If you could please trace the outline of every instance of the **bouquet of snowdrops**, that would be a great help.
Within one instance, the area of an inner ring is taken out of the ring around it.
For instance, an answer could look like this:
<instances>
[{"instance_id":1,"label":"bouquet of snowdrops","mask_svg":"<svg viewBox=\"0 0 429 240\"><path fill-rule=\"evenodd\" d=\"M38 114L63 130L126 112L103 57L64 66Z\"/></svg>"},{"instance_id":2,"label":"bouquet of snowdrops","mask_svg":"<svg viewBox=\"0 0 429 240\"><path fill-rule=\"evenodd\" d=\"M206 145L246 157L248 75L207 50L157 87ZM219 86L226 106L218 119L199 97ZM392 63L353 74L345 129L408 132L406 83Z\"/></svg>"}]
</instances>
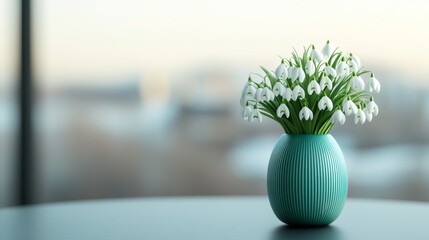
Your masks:
<instances>
[{"instance_id":1,"label":"bouquet of snowdrops","mask_svg":"<svg viewBox=\"0 0 429 240\"><path fill-rule=\"evenodd\" d=\"M261 66L265 76L254 74L260 77L259 82L250 77L244 87L241 98L242 115L245 120L262 122L262 115L278 122L287 134L328 134L335 123L345 124L346 116L354 115L355 124L372 121L373 116L377 116L379 111L371 93L380 91L380 84L372 72L365 70L357 56L351 53L347 55L335 48L327 41L326 45L321 52L312 45L305 47L301 57L294 48L290 59L283 58L274 73ZM369 79L366 83L361 76L368 74Z\"/></svg>"}]
</instances>

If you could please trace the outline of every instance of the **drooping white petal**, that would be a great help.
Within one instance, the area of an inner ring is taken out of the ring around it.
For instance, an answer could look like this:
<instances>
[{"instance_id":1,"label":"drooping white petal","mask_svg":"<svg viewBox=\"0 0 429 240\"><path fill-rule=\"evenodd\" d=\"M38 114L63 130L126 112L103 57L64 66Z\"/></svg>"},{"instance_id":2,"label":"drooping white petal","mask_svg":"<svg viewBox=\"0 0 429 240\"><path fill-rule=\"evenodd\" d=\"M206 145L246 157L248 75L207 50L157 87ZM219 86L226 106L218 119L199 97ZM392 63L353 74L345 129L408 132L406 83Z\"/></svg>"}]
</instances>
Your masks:
<instances>
[{"instance_id":1,"label":"drooping white petal","mask_svg":"<svg viewBox=\"0 0 429 240\"><path fill-rule=\"evenodd\" d=\"M303 108L299 113L299 118L301 121L304 117L304 113Z\"/></svg>"},{"instance_id":2,"label":"drooping white petal","mask_svg":"<svg viewBox=\"0 0 429 240\"><path fill-rule=\"evenodd\" d=\"M251 119L251 121L255 121L256 119L260 124L262 121L262 115L259 110L259 109L256 108L252 110Z\"/></svg>"},{"instance_id":3,"label":"drooping white petal","mask_svg":"<svg viewBox=\"0 0 429 240\"><path fill-rule=\"evenodd\" d=\"M243 90L242 92L242 96L247 95L251 95L249 96L255 97L256 91L257 91L257 87L253 85L247 84Z\"/></svg>"},{"instance_id":4,"label":"drooping white petal","mask_svg":"<svg viewBox=\"0 0 429 240\"><path fill-rule=\"evenodd\" d=\"M256 93L255 96L255 97L258 102L260 101L264 101L262 98L262 94L264 90L263 88L258 88Z\"/></svg>"},{"instance_id":5,"label":"drooping white petal","mask_svg":"<svg viewBox=\"0 0 429 240\"><path fill-rule=\"evenodd\" d=\"M361 90L364 90L365 88L365 84L362 78L359 76L358 79L358 83Z\"/></svg>"},{"instance_id":6,"label":"drooping white petal","mask_svg":"<svg viewBox=\"0 0 429 240\"><path fill-rule=\"evenodd\" d=\"M370 110L366 108L365 110L364 108L364 111L366 116L366 120L369 122L371 122L373 118L373 114Z\"/></svg>"},{"instance_id":7,"label":"drooping white petal","mask_svg":"<svg viewBox=\"0 0 429 240\"><path fill-rule=\"evenodd\" d=\"M378 105L372 100L369 103L368 101L367 107L368 111L372 113L376 116L378 115L379 111Z\"/></svg>"},{"instance_id":8,"label":"drooping white petal","mask_svg":"<svg viewBox=\"0 0 429 240\"><path fill-rule=\"evenodd\" d=\"M351 88L356 91L361 91L365 89L365 84L363 80L360 76L353 76L351 80Z\"/></svg>"},{"instance_id":9,"label":"drooping white petal","mask_svg":"<svg viewBox=\"0 0 429 240\"><path fill-rule=\"evenodd\" d=\"M351 113L356 114L358 109L357 108L356 104L352 101L350 100L348 100L344 102L343 107L343 111L345 112L346 116L353 114Z\"/></svg>"},{"instance_id":10,"label":"drooping white petal","mask_svg":"<svg viewBox=\"0 0 429 240\"><path fill-rule=\"evenodd\" d=\"M288 77L292 79L294 82L293 76L294 78L295 68L294 66L290 66L289 68L288 66Z\"/></svg>"},{"instance_id":11,"label":"drooping white petal","mask_svg":"<svg viewBox=\"0 0 429 240\"><path fill-rule=\"evenodd\" d=\"M274 93L270 90L269 89L270 93L270 99L268 100L272 101L276 98L275 97Z\"/></svg>"},{"instance_id":12,"label":"drooping white petal","mask_svg":"<svg viewBox=\"0 0 429 240\"><path fill-rule=\"evenodd\" d=\"M299 67L300 68L298 68L295 70L298 75L297 80L302 83L305 79L305 73L303 69Z\"/></svg>"},{"instance_id":13,"label":"drooping white petal","mask_svg":"<svg viewBox=\"0 0 429 240\"><path fill-rule=\"evenodd\" d=\"M341 77L345 77L345 76L349 75L349 67L343 60L337 67L336 72L337 70L337 75Z\"/></svg>"},{"instance_id":14,"label":"drooping white petal","mask_svg":"<svg viewBox=\"0 0 429 240\"><path fill-rule=\"evenodd\" d=\"M319 63L324 61L324 57L323 57L322 53L313 47L311 54L311 57L317 61L318 63L319 61Z\"/></svg>"},{"instance_id":15,"label":"drooping white petal","mask_svg":"<svg viewBox=\"0 0 429 240\"><path fill-rule=\"evenodd\" d=\"M270 101L274 100L274 96L275 97L273 92L268 87L264 87L264 89L262 93L262 97L263 101Z\"/></svg>"},{"instance_id":16,"label":"drooping white petal","mask_svg":"<svg viewBox=\"0 0 429 240\"><path fill-rule=\"evenodd\" d=\"M318 105L319 109L322 110L323 110L327 108L328 111L331 111L333 108L333 104L330 98L326 96L324 96L319 100Z\"/></svg>"},{"instance_id":17,"label":"drooping white petal","mask_svg":"<svg viewBox=\"0 0 429 240\"><path fill-rule=\"evenodd\" d=\"M339 122L342 126L345 123L346 117L342 111L340 110L336 110L332 116L331 117L331 121L334 123Z\"/></svg>"},{"instance_id":18,"label":"drooping white petal","mask_svg":"<svg viewBox=\"0 0 429 240\"><path fill-rule=\"evenodd\" d=\"M283 99L287 99L285 100L290 101L292 97L293 93L292 89L290 88L286 88L286 89L283 95L282 94Z\"/></svg>"},{"instance_id":19,"label":"drooping white petal","mask_svg":"<svg viewBox=\"0 0 429 240\"><path fill-rule=\"evenodd\" d=\"M337 76L337 72L336 71L333 67L329 66L326 66L325 68L325 72L329 75L330 75L335 78Z\"/></svg>"},{"instance_id":20,"label":"drooping white petal","mask_svg":"<svg viewBox=\"0 0 429 240\"><path fill-rule=\"evenodd\" d=\"M295 67L293 72L292 75L292 79L291 77L293 83L295 81L299 78L299 69L301 68L297 68Z\"/></svg>"},{"instance_id":21,"label":"drooping white petal","mask_svg":"<svg viewBox=\"0 0 429 240\"><path fill-rule=\"evenodd\" d=\"M328 60L333 53L334 52L334 48L330 43L328 40L326 44L322 50L322 52L325 58L326 59Z\"/></svg>"},{"instance_id":22,"label":"drooping white petal","mask_svg":"<svg viewBox=\"0 0 429 240\"><path fill-rule=\"evenodd\" d=\"M355 115L355 124L362 123L360 124L364 124L364 123L366 119L366 115L364 111L360 109L358 109L356 114Z\"/></svg>"},{"instance_id":23,"label":"drooping white petal","mask_svg":"<svg viewBox=\"0 0 429 240\"><path fill-rule=\"evenodd\" d=\"M303 88L301 86L297 85L293 90L292 94L292 98L295 102L298 98L303 98L305 97L305 93Z\"/></svg>"},{"instance_id":24,"label":"drooping white petal","mask_svg":"<svg viewBox=\"0 0 429 240\"><path fill-rule=\"evenodd\" d=\"M374 90L375 90L375 92L379 93L381 88L380 84L377 80Z\"/></svg>"},{"instance_id":25,"label":"drooping white petal","mask_svg":"<svg viewBox=\"0 0 429 240\"><path fill-rule=\"evenodd\" d=\"M251 80L248 81L244 84L243 89L244 89L249 86L253 86L257 88L257 84Z\"/></svg>"},{"instance_id":26,"label":"drooping white petal","mask_svg":"<svg viewBox=\"0 0 429 240\"><path fill-rule=\"evenodd\" d=\"M257 91L256 96L256 100L259 101L270 101L274 99L274 93L267 87L263 87L265 88L259 88Z\"/></svg>"},{"instance_id":27,"label":"drooping white petal","mask_svg":"<svg viewBox=\"0 0 429 240\"><path fill-rule=\"evenodd\" d=\"M348 63L350 71L350 72L354 73L353 72L355 73L358 72L359 68L357 63L353 60L349 60Z\"/></svg>"},{"instance_id":28,"label":"drooping white petal","mask_svg":"<svg viewBox=\"0 0 429 240\"><path fill-rule=\"evenodd\" d=\"M332 90L332 83L331 79L327 76L323 76L320 83L321 90L324 90L326 88L330 90Z\"/></svg>"},{"instance_id":29,"label":"drooping white petal","mask_svg":"<svg viewBox=\"0 0 429 240\"><path fill-rule=\"evenodd\" d=\"M285 116L287 119L290 115L290 113L288 108L285 103L281 104L278 108L276 112L277 115L280 119L283 116Z\"/></svg>"},{"instance_id":30,"label":"drooping white petal","mask_svg":"<svg viewBox=\"0 0 429 240\"><path fill-rule=\"evenodd\" d=\"M300 120L312 120L313 118L313 114L311 110L307 107L304 107L300 110L299 115Z\"/></svg>"},{"instance_id":31,"label":"drooping white petal","mask_svg":"<svg viewBox=\"0 0 429 240\"><path fill-rule=\"evenodd\" d=\"M372 76L369 81L368 88L369 92L373 92L374 91L378 93L380 92L380 84L378 80L373 76Z\"/></svg>"},{"instance_id":32,"label":"drooping white petal","mask_svg":"<svg viewBox=\"0 0 429 240\"><path fill-rule=\"evenodd\" d=\"M315 65L312 60L309 60L306 65L306 71L309 76L312 76L315 72Z\"/></svg>"},{"instance_id":33,"label":"drooping white petal","mask_svg":"<svg viewBox=\"0 0 429 240\"><path fill-rule=\"evenodd\" d=\"M276 96L283 95L286 89L284 85L280 82L278 82L274 85L273 90L274 96Z\"/></svg>"},{"instance_id":34,"label":"drooping white petal","mask_svg":"<svg viewBox=\"0 0 429 240\"><path fill-rule=\"evenodd\" d=\"M313 92L317 94L320 94L321 90L320 85L316 82L318 81L312 80L309 84L307 88L307 91L310 96L311 94L312 96Z\"/></svg>"},{"instance_id":35,"label":"drooping white petal","mask_svg":"<svg viewBox=\"0 0 429 240\"><path fill-rule=\"evenodd\" d=\"M249 95L244 95L240 100L240 104L243 108L247 105L255 105L257 101L257 99L256 98Z\"/></svg>"},{"instance_id":36,"label":"drooping white petal","mask_svg":"<svg viewBox=\"0 0 429 240\"><path fill-rule=\"evenodd\" d=\"M354 55L355 54L350 54L350 56L351 56L353 61L356 63L358 68L362 67L361 66L361 62L358 56Z\"/></svg>"},{"instance_id":37,"label":"drooping white petal","mask_svg":"<svg viewBox=\"0 0 429 240\"><path fill-rule=\"evenodd\" d=\"M245 112L247 116L250 116L254 108L255 107L248 105L250 106L246 106L244 109L244 113Z\"/></svg>"},{"instance_id":38,"label":"drooping white petal","mask_svg":"<svg viewBox=\"0 0 429 240\"><path fill-rule=\"evenodd\" d=\"M285 64L283 63L281 63L277 68L275 72L277 78L285 80L286 78L287 80L288 74L288 70Z\"/></svg>"},{"instance_id":39,"label":"drooping white petal","mask_svg":"<svg viewBox=\"0 0 429 240\"><path fill-rule=\"evenodd\" d=\"M246 95L242 96L240 99L240 104L242 108L243 106L243 109L246 105L246 101L247 101L245 98Z\"/></svg>"},{"instance_id":40,"label":"drooping white petal","mask_svg":"<svg viewBox=\"0 0 429 240\"><path fill-rule=\"evenodd\" d=\"M249 106L251 105L244 107L242 112L243 116L243 120L250 120L251 118L252 113L253 109L253 106Z\"/></svg>"}]
</instances>

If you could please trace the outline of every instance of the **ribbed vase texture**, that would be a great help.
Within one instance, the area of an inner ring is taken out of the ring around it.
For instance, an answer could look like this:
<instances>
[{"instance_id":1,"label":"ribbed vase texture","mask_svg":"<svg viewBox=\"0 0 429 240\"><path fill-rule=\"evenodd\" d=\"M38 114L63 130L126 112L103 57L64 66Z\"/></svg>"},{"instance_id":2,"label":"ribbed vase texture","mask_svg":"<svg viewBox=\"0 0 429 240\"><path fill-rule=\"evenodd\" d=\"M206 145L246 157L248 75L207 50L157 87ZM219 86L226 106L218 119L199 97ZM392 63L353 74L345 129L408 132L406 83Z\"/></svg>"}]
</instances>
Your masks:
<instances>
[{"instance_id":1,"label":"ribbed vase texture","mask_svg":"<svg viewBox=\"0 0 429 240\"><path fill-rule=\"evenodd\" d=\"M340 214L346 201L347 193L347 171L343 155L341 150L335 139L330 135L306 135L284 135L280 138L273 151L269 162L267 179L268 195L271 206L276 216L283 222L291 225L312 226L328 225L334 221Z\"/></svg>"}]
</instances>

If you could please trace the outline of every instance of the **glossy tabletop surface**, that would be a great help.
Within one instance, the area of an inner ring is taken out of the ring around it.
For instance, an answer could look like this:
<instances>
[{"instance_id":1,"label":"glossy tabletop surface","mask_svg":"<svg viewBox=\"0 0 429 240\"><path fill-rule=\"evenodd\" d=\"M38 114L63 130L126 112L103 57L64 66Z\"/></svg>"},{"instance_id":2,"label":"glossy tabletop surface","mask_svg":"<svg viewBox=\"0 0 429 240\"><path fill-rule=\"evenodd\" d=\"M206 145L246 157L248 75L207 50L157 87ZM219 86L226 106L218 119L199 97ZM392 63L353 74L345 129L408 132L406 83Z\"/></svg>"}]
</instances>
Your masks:
<instances>
[{"instance_id":1,"label":"glossy tabletop surface","mask_svg":"<svg viewBox=\"0 0 429 240\"><path fill-rule=\"evenodd\" d=\"M78 240L141 239L184 239L188 240L197 239L201 240L206 239L222 240L233 239L259 240L268 239L272 240L285 239L308 239L329 240L344 239L429 239L429 204L409 202L373 200L359 200L349 199L340 217L330 227L316 228L294 228L286 226L276 219L270 208L267 197L215 197L199 198L148 198L117 200L88 201L37 205L29 207L17 207L0 209L0 239L15 240Z\"/></svg>"}]
</instances>

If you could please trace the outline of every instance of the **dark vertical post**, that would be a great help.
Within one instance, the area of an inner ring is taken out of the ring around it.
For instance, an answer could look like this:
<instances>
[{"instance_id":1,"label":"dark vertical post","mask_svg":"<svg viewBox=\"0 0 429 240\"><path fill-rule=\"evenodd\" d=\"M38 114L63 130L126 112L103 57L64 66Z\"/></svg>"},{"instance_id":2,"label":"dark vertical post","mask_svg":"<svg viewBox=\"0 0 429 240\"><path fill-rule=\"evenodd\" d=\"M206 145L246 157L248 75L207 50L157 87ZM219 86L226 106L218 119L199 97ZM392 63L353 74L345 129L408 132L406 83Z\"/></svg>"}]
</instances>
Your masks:
<instances>
[{"instance_id":1,"label":"dark vertical post","mask_svg":"<svg viewBox=\"0 0 429 240\"><path fill-rule=\"evenodd\" d=\"M32 154L32 81L31 46L31 11L30 0L21 0L20 23L20 71L18 91L19 113L19 130L17 152L18 159L17 164L17 201L19 205L31 204L31 188L33 167Z\"/></svg>"}]
</instances>

